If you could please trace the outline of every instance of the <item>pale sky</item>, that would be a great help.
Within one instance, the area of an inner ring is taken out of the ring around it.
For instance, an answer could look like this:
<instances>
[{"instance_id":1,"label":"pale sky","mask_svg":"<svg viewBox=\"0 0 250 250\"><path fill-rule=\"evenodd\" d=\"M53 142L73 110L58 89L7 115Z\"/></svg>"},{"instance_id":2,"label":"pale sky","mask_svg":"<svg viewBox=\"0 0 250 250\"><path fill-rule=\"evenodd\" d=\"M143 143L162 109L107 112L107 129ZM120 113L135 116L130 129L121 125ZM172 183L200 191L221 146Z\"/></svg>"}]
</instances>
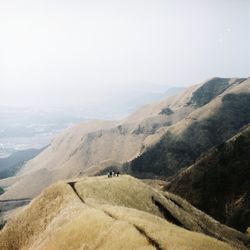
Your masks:
<instances>
[{"instance_id":1,"label":"pale sky","mask_svg":"<svg viewBox=\"0 0 250 250\"><path fill-rule=\"evenodd\" d=\"M37 106L83 105L100 101L119 91L126 91L133 88L146 88L152 84L177 86L196 84L214 76L229 77L250 77L250 0L133 0L0 0L0 105Z\"/></svg>"}]
</instances>

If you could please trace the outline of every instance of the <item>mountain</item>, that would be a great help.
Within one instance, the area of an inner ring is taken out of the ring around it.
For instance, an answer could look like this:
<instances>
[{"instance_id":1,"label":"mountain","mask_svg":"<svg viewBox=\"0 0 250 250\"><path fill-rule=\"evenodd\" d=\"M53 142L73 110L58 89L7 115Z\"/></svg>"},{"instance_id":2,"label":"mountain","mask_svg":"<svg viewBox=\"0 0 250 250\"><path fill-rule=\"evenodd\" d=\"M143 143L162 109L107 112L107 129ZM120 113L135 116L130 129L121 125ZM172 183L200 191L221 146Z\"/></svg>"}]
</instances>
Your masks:
<instances>
[{"instance_id":1,"label":"mountain","mask_svg":"<svg viewBox=\"0 0 250 250\"><path fill-rule=\"evenodd\" d=\"M23 167L16 177L0 180L0 186L9 188L6 193L2 195L0 199L4 200L9 199L32 198L36 196L42 189L55 181L85 174L94 174L111 165L123 164L137 156L149 144L157 141L164 131L158 131L159 128L169 126L173 123L182 119L194 109L191 107L184 107L188 97L196 87L196 85L175 96L169 97L163 100L150 105L146 105L123 120L117 121L108 121L94 120L77 125L67 129L54 139L48 147L44 151ZM173 116L163 115L159 113L167 106L176 111Z\"/></svg>"},{"instance_id":2,"label":"mountain","mask_svg":"<svg viewBox=\"0 0 250 250\"><path fill-rule=\"evenodd\" d=\"M17 151L10 156L6 158L1 158L0 161L0 179L6 178L15 175L18 170L29 160L30 160L39 154L43 149L29 149L27 150L23 150Z\"/></svg>"},{"instance_id":3,"label":"mountain","mask_svg":"<svg viewBox=\"0 0 250 250\"><path fill-rule=\"evenodd\" d=\"M168 128L160 140L152 146L147 148L144 152L129 163L124 165L124 170L141 177L150 176L167 177L173 175L182 168L189 165L199 157L203 153L214 146L222 143L234 135L244 126L250 123L250 79L221 79L215 78L202 85L193 92L191 97L186 104L186 109L188 107L194 111L185 116L186 117ZM168 116L173 116L173 113Z\"/></svg>"},{"instance_id":4,"label":"mountain","mask_svg":"<svg viewBox=\"0 0 250 250\"><path fill-rule=\"evenodd\" d=\"M229 140L213 148L203 155L192 165L186 168L170 179L165 189L179 195L189 201L195 206L220 221L245 233L250 224L250 150L250 124L237 134Z\"/></svg>"},{"instance_id":5,"label":"mountain","mask_svg":"<svg viewBox=\"0 0 250 250\"><path fill-rule=\"evenodd\" d=\"M10 250L15 249L69 249L69 245L73 249L177 249L216 249L247 249L250 240L248 236L227 227L214 220L175 195L158 191L130 176L124 176L109 178L105 176L99 177L87 177L69 180L66 183L62 181L53 185L46 189L26 207L17 213L5 226L0 232L0 249Z\"/></svg>"},{"instance_id":6,"label":"mountain","mask_svg":"<svg viewBox=\"0 0 250 250\"><path fill-rule=\"evenodd\" d=\"M144 106L123 120L117 121L92 121L72 127L66 130L53 140L51 144L44 151L23 167L16 177L0 180L0 186L8 188L7 192L0 196L1 200L13 199L32 198L39 194L43 188L58 180L71 178L83 175L95 175L99 173L106 173L110 167L116 167L140 177L155 176L165 177L176 173L179 169L188 165L204 152L213 146L224 141L234 134L243 126L250 122L250 79L232 78L214 78L204 83L187 88L179 94L154 103Z\"/></svg>"}]
</instances>

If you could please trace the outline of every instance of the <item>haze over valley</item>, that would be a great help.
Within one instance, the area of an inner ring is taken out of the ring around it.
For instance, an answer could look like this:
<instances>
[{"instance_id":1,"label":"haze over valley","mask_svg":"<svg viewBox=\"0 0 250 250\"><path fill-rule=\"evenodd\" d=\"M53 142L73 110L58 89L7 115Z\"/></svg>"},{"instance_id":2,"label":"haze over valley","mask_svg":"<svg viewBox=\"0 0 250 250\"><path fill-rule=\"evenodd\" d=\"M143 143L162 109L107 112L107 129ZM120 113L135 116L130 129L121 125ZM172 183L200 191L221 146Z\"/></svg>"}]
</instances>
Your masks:
<instances>
[{"instance_id":1,"label":"haze over valley","mask_svg":"<svg viewBox=\"0 0 250 250\"><path fill-rule=\"evenodd\" d=\"M98 102L94 105L86 106L88 105L59 107L22 107L0 106L0 117L1 121L0 128L0 158L6 157L18 150L24 150L32 148L41 148L47 146L56 135L64 129L74 125L75 124L84 122L93 119L115 119L124 117L140 106L177 93L183 89L182 87L175 87L153 84L148 84L142 90L136 89L128 89L126 93L117 91L116 95L104 102Z\"/></svg>"}]
</instances>

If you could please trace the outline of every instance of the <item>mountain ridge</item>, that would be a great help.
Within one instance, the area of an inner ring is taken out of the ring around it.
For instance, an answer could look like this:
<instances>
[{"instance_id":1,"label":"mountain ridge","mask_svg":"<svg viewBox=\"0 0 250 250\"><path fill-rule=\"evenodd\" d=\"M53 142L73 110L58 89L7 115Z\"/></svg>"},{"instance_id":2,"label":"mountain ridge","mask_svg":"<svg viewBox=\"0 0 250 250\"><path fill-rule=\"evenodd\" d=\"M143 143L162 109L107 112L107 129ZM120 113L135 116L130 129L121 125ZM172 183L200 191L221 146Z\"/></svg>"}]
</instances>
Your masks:
<instances>
[{"instance_id":1,"label":"mountain ridge","mask_svg":"<svg viewBox=\"0 0 250 250\"><path fill-rule=\"evenodd\" d=\"M124 165L125 170L132 174L149 173L155 174L159 176L170 176L174 174L180 169L192 163L201 153L205 152L214 145L222 143L225 140L236 134L239 129L250 122L250 81L249 79L232 84L224 92L202 107L195 110L182 120L172 126L170 126L165 135L157 144L150 148L138 157L128 164Z\"/></svg>"},{"instance_id":2,"label":"mountain ridge","mask_svg":"<svg viewBox=\"0 0 250 250\"><path fill-rule=\"evenodd\" d=\"M80 249L86 247L97 249L117 249L121 246L125 249L166 249L170 247L180 249L245 249L250 240L247 236L227 227L222 225L176 196L169 193L163 194L138 180L129 176L124 176L109 178L105 176L99 177L86 177L69 180L65 182L61 181L47 188L24 209L20 211L8 222L0 233L0 249L66 249L69 245L75 249ZM190 229L188 231L175 224L182 223L182 227ZM201 232L208 234L209 236L201 234ZM219 241L211 237L219 238Z\"/></svg>"},{"instance_id":3,"label":"mountain ridge","mask_svg":"<svg viewBox=\"0 0 250 250\"><path fill-rule=\"evenodd\" d=\"M222 105L222 100L226 94L233 94L238 97L238 94L250 92L250 79L245 80L238 78L222 80L228 82L226 91L212 99L209 103L200 107L188 104L193 96L206 82L198 85L192 86L181 93L150 105L146 105L126 118L120 121L95 121L86 123L67 130L53 140L50 146L25 166L16 177L4 180L0 180L0 186L8 186L7 192L0 197L0 199L5 199L34 197L46 186L56 181L83 175L94 175L108 167L113 166L119 167L128 162L132 162L132 167L122 169L133 174L138 170L142 173L148 173L145 163L140 163L140 168L133 164L153 148L158 146L168 131L176 135L180 134L185 128L214 114ZM34 184L32 192L24 188L32 179L38 180L36 185ZM146 164L150 165L154 171L158 171L153 162L148 160ZM172 114L161 114L162 110L166 108L170 109ZM160 163L158 169L164 170L164 164ZM186 159L181 166L187 165L190 162ZM195 152L193 159L200 155ZM41 180L47 176L51 176L42 181ZM230 108L231 100L228 100ZM171 170L171 174L177 170ZM164 172L159 174L165 176ZM215 81L215 78L208 81ZM213 146L213 141L209 145ZM207 145L204 150L209 148Z\"/></svg>"}]
</instances>

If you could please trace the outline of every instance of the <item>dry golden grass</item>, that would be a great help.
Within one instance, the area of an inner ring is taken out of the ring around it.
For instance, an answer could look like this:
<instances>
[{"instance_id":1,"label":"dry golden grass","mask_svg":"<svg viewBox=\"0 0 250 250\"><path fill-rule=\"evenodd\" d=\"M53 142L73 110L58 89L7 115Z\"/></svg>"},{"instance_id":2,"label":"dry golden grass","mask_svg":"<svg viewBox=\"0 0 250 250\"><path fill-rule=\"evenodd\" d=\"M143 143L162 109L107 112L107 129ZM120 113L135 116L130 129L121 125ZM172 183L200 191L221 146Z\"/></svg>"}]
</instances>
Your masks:
<instances>
[{"instance_id":1,"label":"dry golden grass","mask_svg":"<svg viewBox=\"0 0 250 250\"><path fill-rule=\"evenodd\" d=\"M92 204L105 204L121 206L132 208L148 212L156 215L161 216L161 214L156 206L153 204L152 199L153 196L157 196L157 194L150 186L146 185L134 178L126 175L119 177L107 178L106 176L102 176L93 178L84 178L83 180L76 183L76 188L79 194L87 203Z\"/></svg>"},{"instance_id":2,"label":"dry golden grass","mask_svg":"<svg viewBox=\"0 0 250 250\"><path fill-rule=\"evenodd\" d=\"M250 227L248 227L246 232L250 237Z\"/></svg>"},{"instance_id":3,"label":"dry golden grass","mask_svg":"<svg viewBox=\"0 0 250 250\"><path fill-rule=\"evenodd\" d=\"M81 197L89 204L96 206L99 204L105 204L133 208L153 214L160 217L165 218L164 211L160 211L153 200L159 202L160 204L167 213L167 220L172 219L171 217L174 217L174 221L178 221L184 227L192 231L204 233L214 237L225 241L238 247L245 241L245 245L250 239L245 235L220 223L196 208L184 200L174 194L161 192L130 176L126 176L111 178L104 177L86 178L79 180L76 184L76 188Z\"/></svg>"},{"instance_id":4,"label":"dry golden grass","mask_svg":"<svg viewBox=\"0 0 250 250\"><path fill-rule=\"evenodd\" d=\"M45 230L52 220L57 216L59 212L62 208L66 207L69 202L78 201L67 184L63 183L59 183L52 186L45 190L39 197L35 199L23 210L19 213L14 216L7 224L7 225L1 233L0 236L0 249L19 249L24 246L29 245L33 240L35 238L41 233Z\"/></svg>"},{"instance_id":5,"label":"dry golden grass","mask_svg":"<svg viewBox=\"0 0 250 250\"><path fill-rule=\"evenodd\" d=\"M226 244L207 236L203 235L199 233L195 233L181 228L170 223L158 217L149 214L144 212L139 212L138 210L119 207L111 206L104 206L104 210L109 212L113 216L121 221L125 219L130 223L137 226L141 229L152 239L157 242L162 249L191 249L195 250L202 249L234 249ZM129 216L126 215L129 214Z\"/></svg>"},{"instance_id":6,"label":"dry golden grass","mask_svg":"<svg viewBox=\"0 0 250 250\"><path fill-rule=\"evenodd\" d=\"M158 191L163 191L168 182L166 181L154 179L142 179L143 183L144 183L150 186L155 189L160 190Z\"/></svg>"},{"instance_id":7,"label":"dry golden grass","mask_svg":"<svg viewBox=\"0 0 250 250\"><path fill-rule=\"evenodd\" d=\"M159 218L137 210L122 207L108 206L106 205L103 210L91 208L86 208L77 216L73 218L70 222L65 224L50 237L46 238L44 242L39 242L39 245L35 244L33 245L34 249L51 249L55 250L82 249L154 249L156 247L150 243L147 238L148 237L152 239L159 244L160 249L226 249L233 249L226 244L197 233L193 233L177 227ZM146 237L136 228L139 228L146 233L147 237ZM111 217L102 211L106 211L113 217Z\"/></svg>"},{"instance_id":8,"label":"dry golden grass","mask_svg":"<svg viewBox=\"0 0 250 250\"><path fill-rule=\"evenodd\" d=\"M61 182L54 185L48 188L37 198L33 200L31 204L17 214L12 219L0 233L0 249L8 250L23 249L48 250L93 249L127 249L131 250L136 249L176 249L181 250L188 249L192 250L199 249L235 249L226 243L217 240L199 233L192 232L181 228L172 224L159 216L163 216L152 201L152 195L159 199L164 199L164 196L160 197L160 193L136 179L128 176L122 176L118 178L96 177L79 179L75 185L75 192L69 184ZM84 201L81 201L77 194L81 197Z\"/></svg>"}]
</instances>

